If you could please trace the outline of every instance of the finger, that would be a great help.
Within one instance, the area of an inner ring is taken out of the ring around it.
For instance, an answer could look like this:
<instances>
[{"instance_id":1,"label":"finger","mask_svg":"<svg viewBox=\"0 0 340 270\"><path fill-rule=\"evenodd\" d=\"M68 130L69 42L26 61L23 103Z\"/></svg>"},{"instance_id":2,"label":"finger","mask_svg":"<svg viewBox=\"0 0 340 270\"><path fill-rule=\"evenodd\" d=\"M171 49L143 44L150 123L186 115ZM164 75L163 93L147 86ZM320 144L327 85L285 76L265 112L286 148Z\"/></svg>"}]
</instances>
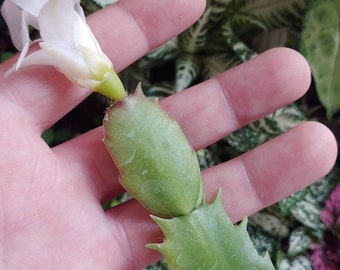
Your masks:
<instances>
[{"instance_id":1,"label":"finger","mask_svg":"<svg viewBox=\"0 0 340 270\"><path fill-rule=\"evenodd\" d=\"M200 15L204 9L205 1L201 0L179 0L175 1L167 0L160 1L148 0L143 1L135 0L123 0L90 16L88 22L103 48L112 60L117 71L121 70L155 47L177 35L191 25ZM31 66L5 77L0 77L1 95L22 108L25 113L26 118L32 120L33 124L39 127L40 131L44 130L63 116L88 95L89 91L75 87L61 74L51 67ZM0 74L4 74L14 63L17 59L13 58L0 66Z\"/></svg>"},{"instance_id":2,"label":"finger","mask_svg":"<svg viewBox=\"0 0 340 270\"><path fill-rule=\"evenodd\" d=\"M134 62L146 53L175 36L183 31L197 20L204 10L206 1L200 0L178 0L174 1L166 0L161 1L149 0L145 1L131 0L120 1L111 8L104 9L89 17L88 19L90 26L94 28L95 34L104 50L111 58L116 69L121 70ZM117 25L120 27L112 27L112 25Z\"/></svg>"},{"instance_id":3,"label":"finger","mask_svg":"<svg viewBox=\"0 0 340 270\"><path fill-rule=\"evenodd\" d=\"M222 188L222 198L224 206L230 217L235 222L258 211L267 206L274 203L312 183L327 173L333 165L336 157L336 144L333 136L328 129L317 123L310 122L299 125L288 132L264 144L236 159L207 170L203 172L205 188L207 199L211 201L216 195L218 189ZM162 242L161 232L155 227L148 214L134 199L133 200L107 212L108 218L120 223L124 235L132 245L121 246L129 255L126 259L126 263L133 269L138 269L159 259L159 255L152 252L145 247L146 243ZM132 263L128 257L137 259L138 265Z\"/></svg>"},{"instance_id":4,"label":"finger","mask_svg":"<svg viewBox=\"0 0 340 270\"><path fill-rule=\"evenodd\" d=\"M205 147L218 140L247 123L258 119L270 113L300 97L306 90L310 81L310 72L305 60L297 52L287 49L276 49L267 52L244 64L228 71L215 78L165 99L160 103L164 110L178 121L192 146L196 150ZM97 167L97 174L92 173L90 179L83 174L88 169L79 167L79 175L84 175L84 184L92 183L96 195L100 200L107 199L107 194L117 195L122 191L117 180L116 170L110 172L105 166L109 166L110 161L96 162L103 159L104 146L101 142L100 151L91 146L97 144L105 135L104 131L97 130L97 132L86 134L57 147L60 159L65 159L66 164L79 163L80 159L90 168ZM105 153L104 157L110 158ZM72 149L81 149L76 151Z\"/></svg>"},{"instance_id":5,"label":"finger","mask_svg":"<svg viewBox=\"0 0 340 270\"><path fill-rule=\"evenodd\" d=\"M285 48L278 48L270 50L247 62L223 73L217 77L162 101L161 103L168 113L178 121L195 149L200 149L209 145L245 125L249 123L262 118L301 97L307 90L310 84L310 69L305 59L295 51Z\"/></svg>"},{"instance_id":6,"label":"finger","mask_svg":"<svg viewBox=\"0 0 340 270\"><path fill-rule=\"evenodd\" d=\"M217 188L221 187L223 191L222 196L224 205L234 221L240 220L244 216L248 216L265 207L274 203L303 188L321 178L330 171L335 161L337 153L336 143L333 135L326 127L316 122L306 122L299 125L282 135L228 162L206 170L203 174L205 181L205 189L207 193L207 200L211 200L215 195Z\"/></svg>"}]
</instances>

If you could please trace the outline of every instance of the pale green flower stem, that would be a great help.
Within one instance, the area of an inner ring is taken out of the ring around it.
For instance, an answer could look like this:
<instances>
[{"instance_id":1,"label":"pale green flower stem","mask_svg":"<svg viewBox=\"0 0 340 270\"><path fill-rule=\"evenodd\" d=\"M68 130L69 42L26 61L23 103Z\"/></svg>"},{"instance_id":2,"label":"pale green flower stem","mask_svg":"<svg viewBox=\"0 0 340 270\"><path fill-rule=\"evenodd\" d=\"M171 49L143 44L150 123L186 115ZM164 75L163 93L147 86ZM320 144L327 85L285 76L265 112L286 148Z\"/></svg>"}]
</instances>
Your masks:
<instances>
[{"instance_id":1,"label":"pale green flower stem","mask_svg":"<svg viewBox=\"0 0 340 270\"><path fill-rule=\"evenodd\" d=\"M126 97L127 93L119 77L116 72L112 69L111 69L104 80L93 90L109 98L114 101L118 101Z\"/></svg>"}]
</instances>

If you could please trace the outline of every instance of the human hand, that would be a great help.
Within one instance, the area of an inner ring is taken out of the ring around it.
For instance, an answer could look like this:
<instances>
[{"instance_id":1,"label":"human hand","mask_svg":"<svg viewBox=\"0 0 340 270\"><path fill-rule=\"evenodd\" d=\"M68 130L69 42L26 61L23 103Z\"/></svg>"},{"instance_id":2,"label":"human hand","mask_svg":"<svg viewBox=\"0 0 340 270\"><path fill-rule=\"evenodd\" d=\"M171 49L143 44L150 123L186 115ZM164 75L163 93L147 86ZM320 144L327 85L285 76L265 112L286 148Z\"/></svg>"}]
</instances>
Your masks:
<instances>
[{"instance_id":1,"label":"human hand","mask_svg":"<svg viewBox=\"0 0 340 270\"><path fill-rule=\"evenodd\" d=\"M124 192L118 182L118 173L101 140L104 136L104 129L98 128L51 149L41 139L41 134L86 97L91 92L76 87L51 67L32 67L21 70L7 77L2 76L17 60L13 58L0 66L0 144L2 148L0 155L0 269L139 269L159 259L160 254L146 248L144 244L162 241L161 231L135 199L104 212L101 203ZM269 51L208 81L161 101L162 108L179 122L195 150L205 147L246 124L256 120L299 98L307 90L310 80L310 72L306 61L294 51L280 48ZM327 128L317 123L309 122L300 125L280 136L235 159L202 172L208 201L213 198L218 188L222 188L223 202L229 216L236 221L274 203L320 178L331 169L336 156L335 140ZM201 0L155 1L122 0L117 4L88 17L88 21L104 50L111 58L118 72L149 51L182 31L197 19L203 10L205 1ZM111 25L118 22L119 26L112 29Z\"/></svg>"}]
</instances>

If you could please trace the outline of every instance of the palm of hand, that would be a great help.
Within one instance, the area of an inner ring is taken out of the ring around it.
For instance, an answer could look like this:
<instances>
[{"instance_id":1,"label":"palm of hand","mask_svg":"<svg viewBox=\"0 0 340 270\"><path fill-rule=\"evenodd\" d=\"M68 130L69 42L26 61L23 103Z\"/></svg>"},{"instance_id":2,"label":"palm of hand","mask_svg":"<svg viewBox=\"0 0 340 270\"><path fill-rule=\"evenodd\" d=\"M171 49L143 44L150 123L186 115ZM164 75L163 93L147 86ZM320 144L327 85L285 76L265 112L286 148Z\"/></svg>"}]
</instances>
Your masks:
<instances>
[{"instance_id":1,"label":"palm of hand","mask_svg":"<svg viewBox=\"0 0 340 270\"><path fill-rule=\"evenodd\" d=\"M81 158L72 164L68 163L71 148L77 148L77 140L71 141L73 145L64 150L64 146L50 149L37 132L23 116L20 112L20 108L14 108L1 102L1 115L7 115L12 123L20 123L20 125L9 124L8 118L1 120L2 127L7 127L0 137L0 144L5 146L9 151L0 153L0 221L0 266L9 269L47 269L81 269L129 269L140 256L142 257L137 264L147 265L152 260L160 258L158 254L143 247L155 235L159 236L159 231L148 216L146 211L135 203L126 204L122 208L129 208L126 213L118 214L114 211L105 213L101 205L101 199L106 199L106 194L120 194L122 190L117 183L111 183L111 179L102 179L96 176L98 183L98 190L93 184L85 181L92 181L91 177L97 174L98 167L107 165L111 176L117 176L117 172L109 157L103 144L98 136L92 137L93 133L103 134L102 130L97 129L86 135L89 139L82 140L82 144L89 147L88 152L97 151L99 160L84 160L86 164L82 164ZM140 223L139 229L134 231L132 236L126 235L126 227L130 228L135 221ZM125 219L129 214L131 210L131 219ZM131 237L137 236L134 241L129 241ZM143 230L147 230L143 235L138 236ZM105 191L106 184L111 186ZM84 173L77 173L78 169Z\"/></svg>"},{"instance_id":2,"label":"palm of hand","mask_svg":"<svg viewBox=\"0 0 340 270\"><path fill-rule=\"evenodd\" d=\"M101 140L104 135L102 128L95 129L55 148L50 149L40 137L41 133L88 95L87 90L75 88L61 75L52 69L38 67L21 71L12 76L0 79L0 144L2 148L0 155L0 269L138 269L160 258L159 254L144 247L146 243L163 241L161 234L144 209L133 200L105 213L100 203L124 192L117 182L118 174ZM308 87L309 79L309 68L301 57L289 50L278 49L265 54L216 78L164 100L160 103L168 113L178 120L194 149L205 147L245 124L258 119L301 96ZM231 218L236 221L282 198L316 180L328 171L333 163L336 155L334 139L327 129L316 123L308 123L295 128L286 134L236 159L203 172L205 188L208 200L212 198L219 187L233 192L224 192L223 202ZM122 0L116 5L101 11L99 15L90 17L89 22L118 69L122 69L140 56L188 27L202 12L205 1L190 0L176 1L154 1ZM108 25L118 18L122 26L107 33L102 26L103 20ZM112 51L110 42L119 38L122 42L115 47L119 54ZM13 59L0 67L1 75L14 63ZM315 147L310 143L318 139L320 147ZM155 20L162 28L153 28ZM175 20L179 15L183 14L180 20ZM255 88L262 91L248 91ZM175 22L169 26L168 20Z\"/></svg>"},{"instance_id":3,"label":"palm of hand","mask_svg":"<svg viewBox=\"0 0 340 270\"><path fill-rule=\"evenodd\" d=\"M119 242L119 235L113 240L115 231L107 220L100 204L76 175L67 175L68 171L64 167L53 152L38 136L30 136L32 131L23 124L20 129L25 131L20 133L16 130L1 137L1 145L8 145L13 142L13 151L1 156L1 161L5 159L12 162L0 162L7 167L1 169L0 179L5 180L0 182L0 195L1 215L0 240L1 244L0 257L4 258L1 263L7 266L7 269L43 269L47 264L52 269L61 269L65 266L70 269L83 269L82 265L89 268L109 269L110 262L115 258L115 262L122 256L119 252L119 245L111 244ZM14 116L11 121L19 121Z\"/></svg>"}]
</instances>

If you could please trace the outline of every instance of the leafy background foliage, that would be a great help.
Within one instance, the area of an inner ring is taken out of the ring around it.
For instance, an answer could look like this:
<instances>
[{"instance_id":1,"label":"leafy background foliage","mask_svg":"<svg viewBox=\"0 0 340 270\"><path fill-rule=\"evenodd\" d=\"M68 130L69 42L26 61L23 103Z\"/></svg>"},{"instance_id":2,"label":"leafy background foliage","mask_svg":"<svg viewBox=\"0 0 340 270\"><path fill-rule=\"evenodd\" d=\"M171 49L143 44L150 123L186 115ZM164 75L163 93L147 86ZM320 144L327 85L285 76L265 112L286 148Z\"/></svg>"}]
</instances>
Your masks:
<instances>
[{"instance_id":1,"label":"leafy background foliage","mask_svg":"<svg viewBox=\"0 0 340 270\"><path fill-rule=\"evenodd\" d=\"M280 46L290 47L303 53L310 63L313 77L313 82L307 94L296 102L285 107L270 115L243 128L224 138L208 148L198 151L197 156L203 169L235 157L280 134L305 120L317 120L331 128L338 139L340 135L339 125L340 93L339 69L340 65L339 43L340 33L340 1L334 0L207 0L207 7L205 12L197 23L184 32L147 55L125 70L120 75L128 89L133 89L138 82L142 81L146 95L154 97L163 98L212 77L225 70L246 61L269 48ZM324 269L331 270L339 269L340 261L340 206L339 161L332 172L312 185L250 217L248 230L259 254L268 250L277 269ZM109 103L105 98L93 94L54 126L42 135L51 146L58 144L101 124L105 106ZM9 39L5 24L0 21L0 56L2 61L11 56L14 51ZM119 0L83 0L82 4L88 14ZM104 207L111 207L130 197L124 195L119 199L108 203ZM146 269L167 269L166 263L162 261Z\"/></svg>"}]
</instances>

